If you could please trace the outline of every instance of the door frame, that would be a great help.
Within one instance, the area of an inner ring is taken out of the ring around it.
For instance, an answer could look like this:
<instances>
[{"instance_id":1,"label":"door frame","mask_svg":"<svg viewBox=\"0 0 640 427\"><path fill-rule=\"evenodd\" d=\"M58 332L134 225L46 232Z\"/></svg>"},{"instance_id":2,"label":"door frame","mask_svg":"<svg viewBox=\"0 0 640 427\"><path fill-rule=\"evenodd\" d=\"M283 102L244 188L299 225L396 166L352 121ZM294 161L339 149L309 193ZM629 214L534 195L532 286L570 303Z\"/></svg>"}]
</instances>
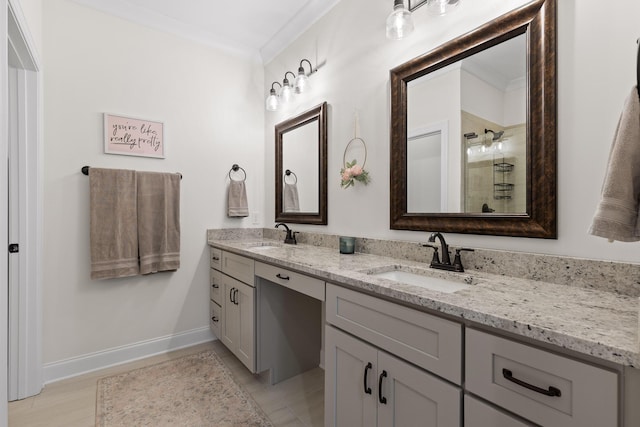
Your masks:
<instances>
[{"instance_id":1,"label":"door frame","mask_svg":"<svg viewBox=\"0 0 640 427\"><path fill-rule=\"evenodd\" d=\"M17 379L12 388L12 399L21 399L41 392L43 380L42 357L41 295L42 271L42 145L41 131L42 115L42 79L40 61L18 0L1 0L0 6L5 15L1 25L9 42L3 44L6 61L1 61L0 73L1 83L8 89L10 71L16 88L18 112L17 122L20 145L18 177L19 185L19 207L21 222L18 232L21 252L18 270L19 283L16 291L19 295L17 307L11 306L17 312L11 325L7 324L8 314L9 265L7 256L0 257L0 276L7 285L0 294L0 367L0 384L7 384L9 368ZM1 129L9 129L9 101L7 91L1 91L2 95L0 110ZM2 224L8 224L8 205L0 209L0 240L8 243L7 227ZM8 365L9 326L11 326L17 347L17 357L12 366ZM10 397L8 387L0 387L0 410ZM8 139L3 137L0 146L0 156L8 157ZM0 186L0 200L8 200L7 186ZM8 176L7 162L1 161L0 176ZM16 70L9 70L9 57L15 66ZM0 419L0 427L7 420Z\"/></svg>"}]
</instances>

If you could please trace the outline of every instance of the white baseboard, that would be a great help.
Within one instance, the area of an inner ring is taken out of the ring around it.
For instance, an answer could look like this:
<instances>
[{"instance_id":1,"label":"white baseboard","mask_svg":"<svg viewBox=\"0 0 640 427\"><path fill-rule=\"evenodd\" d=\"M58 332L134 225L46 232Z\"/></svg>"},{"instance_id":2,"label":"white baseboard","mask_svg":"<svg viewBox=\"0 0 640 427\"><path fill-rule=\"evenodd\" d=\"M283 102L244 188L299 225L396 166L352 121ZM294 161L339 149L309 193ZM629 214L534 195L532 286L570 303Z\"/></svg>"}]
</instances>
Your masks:
<instances>
[{"instance_id":1,"label":"white baseboard","mask_svg":"<svg viewBox=\"0 0 640 427\"><path fill-rule=\"evenodd\" d=\"M217 339L208 326L189 331L145 341L106 350L55 362L45 364L43 368L44 383L46 384L90 372L109 367L187 347Z\"/></svg>"}]
</instances>

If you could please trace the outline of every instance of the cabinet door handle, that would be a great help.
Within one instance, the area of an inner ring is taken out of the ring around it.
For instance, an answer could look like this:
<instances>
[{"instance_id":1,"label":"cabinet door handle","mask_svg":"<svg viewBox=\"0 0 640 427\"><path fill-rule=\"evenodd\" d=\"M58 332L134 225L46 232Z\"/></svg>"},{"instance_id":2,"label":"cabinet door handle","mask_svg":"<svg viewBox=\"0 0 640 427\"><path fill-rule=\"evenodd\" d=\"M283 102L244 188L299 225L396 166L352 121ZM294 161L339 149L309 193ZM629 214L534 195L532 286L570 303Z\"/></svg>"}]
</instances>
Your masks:
<instances>
[{"instance_id":1,"label":"cabinet door handle","mask_svg":"<svg viewBox=\"0 0 640 427\"><path fill-rule=\"evenodd\" d=\"M512 371L507 369L503 369L502 372L504 378L518 385L533 391L547 396L554 397L561 397L561 392L557 387L549 386L547 390L528 383L514 377Z\"/></svg>"},{"instance_id":2,"label":"cabinet door handle","mask_svg":"<svg viewBox=\"0 0 640 427\"><path fill-rule=\"evenodd\" d=\"M382 404L387 404L387 398L383 396L382 386L383 380L383 379L387 377L387 373L385 369L379 376L379 382L378 386L379 394L379 402Z\"/></svg>"},{"instance_id":3,"label":"cabinet door handle","mask_svg":"<svg viewBox=\"0 0 640 427\"><path fill-rule=\"evenodd\" d=\"M210 319L214 322L216 323L220 320L215 316L214 316Z\"/></svg>"},{"instance_id":4,"label":"cabinet door handle","mask_svg":"<svg viewBox=\"0 0 640 427\"><path fill-rule=\"evenodd\" d=\"M367 382L368 378L368 372L371 368L372 370L372 365L369 361L365 368L364 373L364 378L363 382L364 386L364 390L365 394L372 394L372 389L368 386Z\"/></svg>"},{"instance_id":5,"label":"cabinet door handle","mask_svg":"<svg viewBox=\"0 0 640 427\"><path fill-rule=\"evenodd\" d=\"M279 273L275 276L278 278L282 280L290 280L289 276L287 276L283 275Z\"/></svg>"},{"instance_id":6,"label":"cabinet door handle","mask_svg":"<svg viewBox=\"0 0 640 427\"><path fill-rule=\"evenodd\" d=\"M235 287L234 294L234 301L233 301L235 305L239 305L239 302L237 297L238 295L238 291L240 291L236 288Z\"/></svg>"},{"instance_id":7,"label":"cabinet door handle","mask_svg":"<svg viewBox=\"0 0 640 427\"><path fill-rule=\"evenodd\" d=\"M234 298L233 300L233 295L235 288L231 288L230 291L229 295L230 301L230 302L235 303Z\"/></svg>"}]
</instances>

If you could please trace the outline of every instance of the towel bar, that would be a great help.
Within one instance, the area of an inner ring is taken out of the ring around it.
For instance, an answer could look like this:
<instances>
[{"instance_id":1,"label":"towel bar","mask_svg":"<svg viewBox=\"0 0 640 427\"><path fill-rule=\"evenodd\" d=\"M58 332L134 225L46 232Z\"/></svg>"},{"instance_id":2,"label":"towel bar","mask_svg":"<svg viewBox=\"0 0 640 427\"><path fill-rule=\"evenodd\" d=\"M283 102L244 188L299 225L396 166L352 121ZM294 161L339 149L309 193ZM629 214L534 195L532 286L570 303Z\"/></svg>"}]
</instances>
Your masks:
<instances>
[{"instance_id":1,"label":"towel bar","mask_svg":"<svg viewBox=\"0 0 640 427\"><path fill-rule=\"evenodd\" d=\"M88 166L83 166L81 169L81 171L83 174L88 176L89 175L89 171L90 167ZM182 180L182 174L178 172L176 172L180 177Z\"/></svg>"}]
</instances>

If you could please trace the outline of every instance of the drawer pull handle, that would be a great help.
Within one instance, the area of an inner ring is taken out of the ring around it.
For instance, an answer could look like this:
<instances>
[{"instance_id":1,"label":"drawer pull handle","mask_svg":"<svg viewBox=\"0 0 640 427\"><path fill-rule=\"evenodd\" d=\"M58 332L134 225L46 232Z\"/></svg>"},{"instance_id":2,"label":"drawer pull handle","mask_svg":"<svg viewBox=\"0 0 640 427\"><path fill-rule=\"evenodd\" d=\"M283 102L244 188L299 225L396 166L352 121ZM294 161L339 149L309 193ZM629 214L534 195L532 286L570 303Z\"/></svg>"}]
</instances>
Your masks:
<instances>
[{"instance_id":1,"label":"drawer pull handle","mask_svg":"<svg viewBox=\"0 0 640 427\"><path fill-rule=\"evenodd\" d=\"M553 397L561 397L561 392L558 388L551 386L547 389L545 389L535 386L524 381L518 379L514 377L512 371L507 369L503 369L502 371L504 378L516 384L538 393L548 396Z\"/></svg>"},{"instance_id":2,"label":"drawer pull handle","mask_svg":"<svg viewBox=\"0 0 640 427\"><path fill-rule=\"evenodd\" d=\"M364 390L365 394L372 394L372 389L368 386L367 382L368 376L368 372L371 368L372 370L372 365L369 361L365 368L364 373L364 381L363 379L364 386Z\"/></svg>"},{"instance_id":3,"label":"drawer pull handle","mask_svg":"<svg viewBox=\"0 0 640 427\"><path fill-rule=\"evenodd\" d=\"M215 284L212 284L212 288L217 289L219 288L219 285Z\"/></svg>"},{"instance_id":4,"label":"drawer pull handle","mask_svg":"<svg viewBox=\"0 0 640 427\"><path fill-rule=\"evenodd\" d=\"M287 276L283 275L279 273L275 276L278 278L282 280L290 280L289 276Z\"/></svg>"},{"instance_id":5,"label":"drawer pull handle","mask_svg":"<svg viewBox=\"0 0 640 427\"><path fill-rule=\"evenodd\" d=\"M214 322L216 323L220 320L215 316L214 316L210 319Z\"/></svg>"},{"instance_id":6,"label":"drawer pull handle","mask_svg":"<svg viewBox=\"0 0 640 427\"><path fill-rule=\"evenodd\" d=\"M382 387L383 379L387 377L387 373L385 369L379 376L379 382L378 386L379 392L379 402L382 404L387 404L387 398L383 396Z\"/></svg>"},{"instance_id":7,"label":"drawer pull handle","mask_svg":"<svg viewBox=\"0 0 640 427\"><path fill-rule=\"evenodd\" d=\"M219 257L215 256L213 256L212 259L214 261L219 261L220 259Z\"/></svg>"}]
</instances>

